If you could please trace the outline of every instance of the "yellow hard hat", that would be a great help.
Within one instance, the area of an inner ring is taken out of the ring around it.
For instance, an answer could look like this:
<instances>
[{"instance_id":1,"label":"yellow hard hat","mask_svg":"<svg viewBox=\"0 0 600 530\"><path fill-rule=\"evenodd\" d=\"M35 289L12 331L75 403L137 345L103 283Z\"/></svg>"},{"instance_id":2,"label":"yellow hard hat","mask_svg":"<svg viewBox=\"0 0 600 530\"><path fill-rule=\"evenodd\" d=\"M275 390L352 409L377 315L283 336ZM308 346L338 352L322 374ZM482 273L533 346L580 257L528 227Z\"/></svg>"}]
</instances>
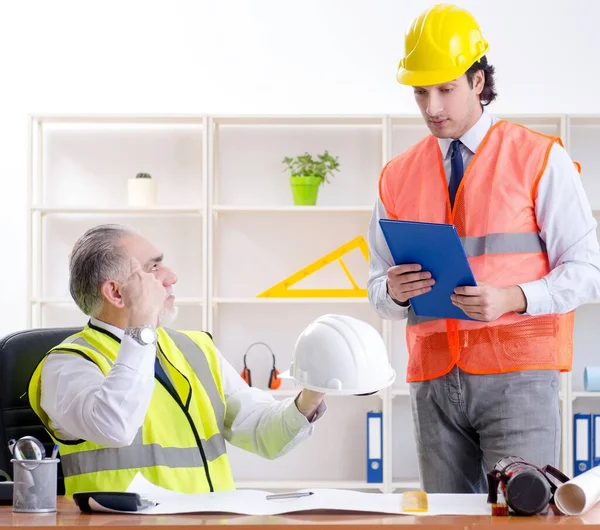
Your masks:
<instances>
[{"instance_id":1,"label":"yellow hard hat","mask_svg":"<svg viewBox=\"0 0 600 530\"><path fill-rule=\"evenodd\" d=\"M469 12L457 6L449 4L438 4L422 13L412 21L405 36L405 56L400 60L396 78L399 83L412 86L425 86L449 82L461 76L488 51L488 43L484 38L477 22Z\"/></svg>"}]
</instances>

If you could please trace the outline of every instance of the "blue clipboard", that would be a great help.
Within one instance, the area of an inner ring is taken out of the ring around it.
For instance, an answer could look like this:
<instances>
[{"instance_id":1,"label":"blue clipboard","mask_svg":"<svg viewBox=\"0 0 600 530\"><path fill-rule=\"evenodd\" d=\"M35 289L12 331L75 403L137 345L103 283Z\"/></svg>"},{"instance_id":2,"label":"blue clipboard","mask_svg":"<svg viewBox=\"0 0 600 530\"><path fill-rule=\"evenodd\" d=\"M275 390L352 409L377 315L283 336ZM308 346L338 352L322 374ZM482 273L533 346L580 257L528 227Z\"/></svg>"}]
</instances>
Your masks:
<instances>
[{"instance_id":1,"label":"blue clipboard","mask_svg":"<svg viewBox=\"0 0 600 530\"><path fill-rule=\"evenodd\" d=\"M423 271L429 271L435 281L431 291L415 297L410 300L411 307L416 315L421 316L468 320L474 320L453 304L450 298L456 287L477 285L462 244L454 225L384 219L380 219L379 223L393 258L396 265L412 263L420 264Z\"/></svg>"}]
</instances>

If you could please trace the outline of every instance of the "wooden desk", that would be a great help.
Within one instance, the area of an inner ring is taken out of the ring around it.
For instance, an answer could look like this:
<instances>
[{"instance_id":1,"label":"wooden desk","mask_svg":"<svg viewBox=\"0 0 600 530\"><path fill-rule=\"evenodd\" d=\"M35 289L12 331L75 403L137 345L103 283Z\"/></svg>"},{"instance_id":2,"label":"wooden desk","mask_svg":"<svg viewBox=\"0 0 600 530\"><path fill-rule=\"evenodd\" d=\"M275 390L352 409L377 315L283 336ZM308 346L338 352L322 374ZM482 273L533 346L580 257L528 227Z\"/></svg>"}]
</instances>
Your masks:
<instances>
[{"instance_id":1,"label":"wooden desk","mask_svg":"<svg viewBox=\"0 0 600 530\"><path fill-rule=\"evenodd\" d=\"M121 530L150 526L152 530L187 530L183 527L198 526L208 530L222 530L224 526L235 527L235 530L252 529L262 526L275 530L279 528L287 530L305 528L309 525L318 525L331 529L370 530L378 526L383 526L387 529L396 528L405 528L410 525L415 525L421 530L445 529L476 530L484 528L497 529L506 527L514 530L551 525L556 526L600 528L600 505L580 517L557 516L553 515L528 517L444 516L417 517L413 516L347 515L314 515L259 516L187 515L141 516L102 514L81 514L71 499L59 497L57 513L47 514L29 514L13 513L11 506L0 506L0 529L19 527L27 527L31 530L35 529L46 530L50 527L57 526L64 530L98 529Z\"/></svg>"}]
</instances>

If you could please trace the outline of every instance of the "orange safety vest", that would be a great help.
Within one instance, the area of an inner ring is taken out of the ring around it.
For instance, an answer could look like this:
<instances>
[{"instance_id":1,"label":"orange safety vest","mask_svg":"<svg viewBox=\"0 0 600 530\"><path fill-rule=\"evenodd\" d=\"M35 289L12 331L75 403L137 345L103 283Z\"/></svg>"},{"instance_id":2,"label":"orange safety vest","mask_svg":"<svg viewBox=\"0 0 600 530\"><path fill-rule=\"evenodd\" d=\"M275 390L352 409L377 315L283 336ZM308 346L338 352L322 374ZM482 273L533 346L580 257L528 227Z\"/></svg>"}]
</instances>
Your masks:
<instances>
[{"instance_id":1,"label":"orange safety vest","mask_svg":"<svg viewBox=\"0 0 600 530\"><path fill-rule=\"evenodd\" d=\"M535 212L535 198L538 183L546 167L550 151L555 142L562 144L559 138L547 136L522 126L502 120L491 127L466 170L451 210L443 162L437 139L431 134L411 148L390 161L383 170L379 182L379 195L391 219L454 224L461 239L476 280L499 288L540 279L550 271L545 245L539 235ZM408 351L407 381L424 381L444 375L455 365L470 373L487 374L533 369L556 369L569 372L572 365L574 313L533 316L509 312L493 322L417 317L409 307L406 335Z\"/></svg>"}]
</instances>

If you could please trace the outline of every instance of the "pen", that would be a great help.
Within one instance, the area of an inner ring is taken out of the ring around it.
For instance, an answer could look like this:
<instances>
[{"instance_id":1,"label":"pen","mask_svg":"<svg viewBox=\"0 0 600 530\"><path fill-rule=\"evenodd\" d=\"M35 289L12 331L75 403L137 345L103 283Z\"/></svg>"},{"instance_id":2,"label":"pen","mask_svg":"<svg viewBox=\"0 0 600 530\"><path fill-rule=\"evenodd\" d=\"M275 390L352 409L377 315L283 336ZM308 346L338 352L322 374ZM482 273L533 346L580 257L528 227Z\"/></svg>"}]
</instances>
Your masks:
<instances>
[{"instance_id":1,"label":"pen","mask_svg":"<svg viewBox=\"0 0 600 530\"><path fill-rule=\"evenodd\" d=\"M314 493L312 492L294 492L290 493L272 494L266 496L267 501L268 500L283 499L290 499L303 497L312 495Z\"/></svg>"},{"instance_id":2,"label":"pen","mask_svg":"<svg viewBox=\"0 0 600 530\"><path fill-rule=\"evenodd\" d=\"M59 448L58 444L55 444L50 458L55 459L58 453Z\"/></svg>"}]
</instances>

